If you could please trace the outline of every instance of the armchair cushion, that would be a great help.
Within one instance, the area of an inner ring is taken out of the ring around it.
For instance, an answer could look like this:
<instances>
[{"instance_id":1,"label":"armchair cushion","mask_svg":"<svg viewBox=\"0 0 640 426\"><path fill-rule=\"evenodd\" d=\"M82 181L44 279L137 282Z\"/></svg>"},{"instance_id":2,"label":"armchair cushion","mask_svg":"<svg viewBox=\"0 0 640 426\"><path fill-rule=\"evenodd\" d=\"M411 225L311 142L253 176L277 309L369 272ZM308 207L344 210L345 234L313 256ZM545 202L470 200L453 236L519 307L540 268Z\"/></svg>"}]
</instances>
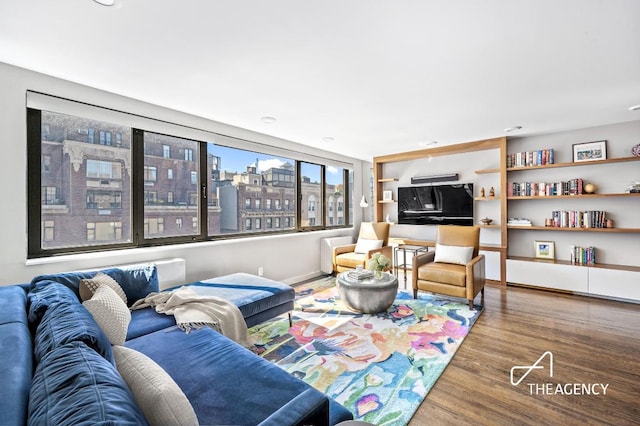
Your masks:
<instances>
[{"instance_id":1,"label":"armchair cushion","mask_svg":"<svg viewBox=\"0 0 640 426\"><path fill-rule=\"evenodd\" d=\"M366 258L366 254L351 252L347 253L344 253L337 256L337 261L339 266L354 269L358 266L365 266Z\"/></svg>"},{"instance_id":2,"label":"armchair cushion","mask_svg":"<svg viewBox=\"0 0 640 426\"><path fill-rule=\"evenodd\" d=\"M466 287L466 267L461 265L446 263L435 263L431 262L421 266L418 269L418 280L450 285L462 287Z\"/></svg>"},{"instance_id":3,"label":"armchair cushion","mask_svg":"<svg viewBox=\"0 0 640 426\"><path fill-rule=\"evenodd\" d=\"M383 240L375 240L369 239L359 238L357 242L356 247L354 251L355 253L366 254L371 250L374 250L382 247L383 243Z\"/></svg>"},{"instance_id":4,"label":"armchair cushion","mask_svg":"<svg viewBox=\"0 0 640 426\"><path fill-rule=\"evenodd\" d=\"M466 265L472 258L474 247L453 246L440 244L436 244L435 255L434 261L440 263L448 263L462 265Z\"/></svg>"}]
</instances>

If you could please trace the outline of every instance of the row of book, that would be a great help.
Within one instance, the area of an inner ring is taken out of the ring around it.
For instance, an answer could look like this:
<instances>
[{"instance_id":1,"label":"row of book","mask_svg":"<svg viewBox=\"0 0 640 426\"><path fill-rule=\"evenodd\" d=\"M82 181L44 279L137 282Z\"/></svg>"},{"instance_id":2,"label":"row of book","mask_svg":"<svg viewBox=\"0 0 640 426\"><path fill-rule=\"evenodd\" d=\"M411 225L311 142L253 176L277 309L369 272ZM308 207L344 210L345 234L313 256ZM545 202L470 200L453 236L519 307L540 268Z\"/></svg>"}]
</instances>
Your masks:
<instances>
[{"instance_id":1,"label":"row of book","mask_svg":"<svg viewBox=\"0 0 640 426\"><path fill-rule=\"evenodd\" d=\"M549 182L515 182L511 184L512 192L511 196L547 196L570 195L580 195L584 193L583 186L583 178L577 178L566 181L547 183Z\"/></svg>"},{"instance_id":2,"label":"row of book","mask_svg":"<svg viewBox=\"0 0 640 426\"><path fill-rule=\"evenodd\" d=\"M595 247L582 247L571 245L570 248L570 260L572 264L585 265L592 265L596 263L595 252Z\"/></svg>"},{"instance_id":3,"label":"row of book","mask_svg":"<svg viewBox=\"0 0 640 426\"><path fill-rule=\"evenodd\" d=\"M527 167L550 164L554 163L554 149L545 149L541 150L524 152L513 153L506 156L507 168L520 167Z\"/></svg>"},{"instance_id":4,"label":"row of book","mask_svg":"<svg viewBox=\"0 0 640 426\"><path fill-rule=\"evenodd\" d=\"M565 210L557 210L552 212L552 226L555 227L582 228L606 228L606 212L601 210L595 210L581 211L573 210L569 211Z\"/></svg>"}]
</instances>

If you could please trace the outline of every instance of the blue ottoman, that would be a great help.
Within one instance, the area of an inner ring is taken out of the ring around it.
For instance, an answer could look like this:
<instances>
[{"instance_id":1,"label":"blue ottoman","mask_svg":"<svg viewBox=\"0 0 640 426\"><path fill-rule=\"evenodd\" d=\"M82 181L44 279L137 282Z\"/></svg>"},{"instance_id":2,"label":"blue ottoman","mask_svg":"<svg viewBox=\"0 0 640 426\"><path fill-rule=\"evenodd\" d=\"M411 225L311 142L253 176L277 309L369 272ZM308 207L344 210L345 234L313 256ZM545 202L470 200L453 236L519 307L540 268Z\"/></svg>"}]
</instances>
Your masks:
<instances>
[{"instance_id":1,"label":"blue ottoman","mask_svg":"<svg viewBox=\"0 0 640 426\"><path fill-rule=\"evenodd\" d=\"M291 286L273 280L245 273L235 273L227 275L187 284L189 286L207 287L206 290L200 288L197 293L216 296L226 299L238 306L244 317L248 327L254 326L284 313L288 313L291 322L291 312L294 307L295 292Z\"/></svg>"}]
</instances>

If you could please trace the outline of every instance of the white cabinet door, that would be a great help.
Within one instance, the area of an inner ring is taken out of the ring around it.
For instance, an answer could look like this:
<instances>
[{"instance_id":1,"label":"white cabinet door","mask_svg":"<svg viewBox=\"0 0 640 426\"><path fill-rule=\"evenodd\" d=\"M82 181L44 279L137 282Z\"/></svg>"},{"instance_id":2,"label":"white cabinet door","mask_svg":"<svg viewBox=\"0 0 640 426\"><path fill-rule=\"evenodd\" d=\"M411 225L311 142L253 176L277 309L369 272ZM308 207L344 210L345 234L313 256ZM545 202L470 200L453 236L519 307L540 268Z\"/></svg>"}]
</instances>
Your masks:
<instances>
[{"instance_id":1,"label":"white cabinet door","mask_svg":"<svg viewBox=\"0 0 640 426\"><path fill-rule=\"evenodd\" d=\"M640 272L598 268L589 268L589 293L597 295L640 301Z\"/></svg>"},{"instance_id":2,"label":"white cabinet door","mask_svg":"<svg viewBox=\"0 0 640 426\"><path fill-rule=\"evenodd\" d=\"M540 262L526 261L507 259L507 280L508 282L562 290L586 293L588 292L588 268L583 266L578 266Z\"/></svg>"}]
</instances>

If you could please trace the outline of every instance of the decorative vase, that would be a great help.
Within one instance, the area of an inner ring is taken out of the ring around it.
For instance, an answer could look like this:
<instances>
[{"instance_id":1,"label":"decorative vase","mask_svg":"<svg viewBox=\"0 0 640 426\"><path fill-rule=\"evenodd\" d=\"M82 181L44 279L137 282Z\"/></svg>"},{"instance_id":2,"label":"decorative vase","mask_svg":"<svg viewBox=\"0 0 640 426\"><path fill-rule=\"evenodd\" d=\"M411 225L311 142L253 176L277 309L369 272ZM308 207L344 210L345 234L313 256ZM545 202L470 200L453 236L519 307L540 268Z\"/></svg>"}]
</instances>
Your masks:
<instances>
[{"instance_id":1,"label":"decorative vase","mask_svg":"<svg viewBox=\"0 0 640 426\"><path fill-rule=\"evenodd\" d=\"M378 279L382 279L383 275L383 271L381 270L375 270L374 273L375 278Z\"/></svg>"},{"instance_id":2,"label":"decorative vase","mask_svg":"<svg viewBox=\"0 0 640 426\"><path fill-rule=\"evenodd\" d=\"M638 145L633 146L631 151L633 156L640 156L640 144L636 144Z\"/></svg>"},{"instance_id":3,"label":"decorative vase","mask_svg":"<svg viewBox=\"0 0 640 426\"><path fill-rule=\"evenodd\" d=\"M594 184L590 183L586 183L588 184L585 184L583 189L585 193L590 194L591 194L595 193L597 188Z\"/></svg>"}]
</instances>

